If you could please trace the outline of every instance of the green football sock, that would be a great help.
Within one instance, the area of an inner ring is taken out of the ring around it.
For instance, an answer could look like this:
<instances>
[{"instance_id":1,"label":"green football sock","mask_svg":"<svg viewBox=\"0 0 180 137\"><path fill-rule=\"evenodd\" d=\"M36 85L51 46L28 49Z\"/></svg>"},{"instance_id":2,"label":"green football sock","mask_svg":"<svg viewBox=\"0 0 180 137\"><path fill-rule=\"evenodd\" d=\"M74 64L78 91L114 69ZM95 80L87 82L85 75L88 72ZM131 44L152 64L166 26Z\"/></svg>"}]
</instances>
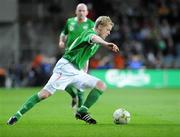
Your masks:
<instances>
[{"instance_id":1,"label":"green football sock","mask_svg":"<svg viewBox=\"0 0 180 137\"><path fill-rule=\"evenodd\" d=\"M85 93L78 90L77 92L78 98L78 108L80 108L83 104L84 94Z\"/></svg>"},{"instance_id":2,"label":"green football sock","mask_svg":"<svg viewBox=\"0 0 180 137\"><path fill-rule=\"evenodd\" d=\"M29 110L36 104L42 100L43 99L40 99L37 93L33 95L22 105L22 107L20 109L20 111L19 109L15 115L18 120L24 113L25 113Z\"/></svg>"},{"instance_id":3,"label":"green football sock","mask_svg":"<svg viewBox=\"0 0 180 137\"><path fill-rule=\"evenodd\" d=\"M95 88L93 89L92 89L90 93L89 93L85 102L79 109L78 112L87 112L90 107L97 101L100 96L100 94L101 96L103 92Z\"/></svg>"},{"instance_id":4,"label":"green football sock","mask_svg":"<svg viewBox=\"0 0 180 137\"><path fill-rule=\"evenodd\" d=\"M76 89L75 88L71 86L67 86L65 90L68 94L69 92L69 94L72 98L76 98Z\"/></svg>"}]
</instances>

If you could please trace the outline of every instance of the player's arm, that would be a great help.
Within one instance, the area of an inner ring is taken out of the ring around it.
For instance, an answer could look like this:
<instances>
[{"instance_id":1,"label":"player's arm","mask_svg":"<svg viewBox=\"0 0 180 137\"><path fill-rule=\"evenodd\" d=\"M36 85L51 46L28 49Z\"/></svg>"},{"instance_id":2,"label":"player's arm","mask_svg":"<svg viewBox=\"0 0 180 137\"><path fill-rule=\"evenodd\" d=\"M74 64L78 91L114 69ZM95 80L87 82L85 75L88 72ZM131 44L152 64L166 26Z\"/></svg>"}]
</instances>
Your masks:
<instances>
[{"instance_id":1,"label":"player's arm","mask_svg":"<svg viewBox=\"0 0 180 137\"><path fill-rule=\"evenodd\" d=\"M113 51L114 52L118 52L119 50L118 46L116 44L108 42L104 40L100 37L97 35L92 35L91 40L93 43L96 43L101 45Z\"/></svg>"},{"instance_id":2,"label":"player's arm","mask_svg":"<svg viewBox=\"0 0 180 137\"><path fill-rule=\"evenodd\" d=\"M83 70L86 74L88 71L89 64L89 60L88 60L85 65L83 69Z\"/></svg>"},{"instance_id":3,"label":"player's arm","mask_svg":"<svg viewBox=\"0 0 180 137\"><path fill-rule=\"evenodd\" d=\"M65 48L65 44L67 37L64 33L64 31L62 31L59 37L59 47L61 48Z\"/></svg>"},{"instance_id":4,"label":"player's arm","mask_svg":"<svg viewBox=\"0 0 180 137\"><path fill-rule=\"evenodd\" d=\"M67 39L68 31L68 19L62 31L61 32L60 36L59 37L59 47L61 48L65 48L65 43Z\"/></svg>"}]
</instances>

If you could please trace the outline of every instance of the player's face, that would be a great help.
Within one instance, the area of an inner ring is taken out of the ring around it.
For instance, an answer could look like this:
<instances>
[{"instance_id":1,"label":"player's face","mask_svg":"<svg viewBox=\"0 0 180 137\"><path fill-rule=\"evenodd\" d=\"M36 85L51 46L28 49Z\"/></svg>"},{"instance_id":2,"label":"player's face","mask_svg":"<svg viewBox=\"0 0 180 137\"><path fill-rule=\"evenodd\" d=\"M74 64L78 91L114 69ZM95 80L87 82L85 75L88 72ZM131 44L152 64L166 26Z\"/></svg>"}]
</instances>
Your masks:
<instances>
[{"instance_id":1,"label":"player's face","mask_svg":"<svg viewBox=\"0 0 180 137\"><path fill-rule=\"evenodd\" d=\"M76 15L78 19L84 19L87 15L88 14L87 7L85 5L81 5L77 7L76 11Z\"/></svg>"},{"instance_id":2,"label":"player's face","mask_svg":"<svg viewBox=\"0 0 180 137\"><path fill-rule=\"evenodd\" d=\"M99 36L104 39L109 35L111 30L112 30L112 25L109 25L105 26L99 26Z\"/></svg>"}]
</instances>

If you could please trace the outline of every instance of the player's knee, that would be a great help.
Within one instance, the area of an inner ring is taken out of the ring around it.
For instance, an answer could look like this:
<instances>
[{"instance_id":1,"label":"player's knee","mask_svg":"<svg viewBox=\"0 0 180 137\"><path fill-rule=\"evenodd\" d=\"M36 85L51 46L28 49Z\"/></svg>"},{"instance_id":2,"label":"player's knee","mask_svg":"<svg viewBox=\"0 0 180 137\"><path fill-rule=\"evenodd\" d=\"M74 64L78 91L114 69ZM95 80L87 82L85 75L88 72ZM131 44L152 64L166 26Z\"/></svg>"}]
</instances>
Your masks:
<instances>
[{"instance_id":1,"label":"player's knee","mask_svg":"<svg viewBox=\"0 0 180 137\"><path fill-rule=\"evenodd\" d=\"M38 94L39 98L41 99L45 99L51 96L51 93L43 89L44 90L41 90Z\"/></svg>"},{"instance_id":2,"label":"player's knee","mask_svg":"<svg viewBox=\"0 0 180 137\"><path fill-rule=\"evenodd\" d=\"M105 83L101 81L98 81L96 84L96 88L102 91L105 91L106 89L107 88Z\"/></svg>"}]
</instances>

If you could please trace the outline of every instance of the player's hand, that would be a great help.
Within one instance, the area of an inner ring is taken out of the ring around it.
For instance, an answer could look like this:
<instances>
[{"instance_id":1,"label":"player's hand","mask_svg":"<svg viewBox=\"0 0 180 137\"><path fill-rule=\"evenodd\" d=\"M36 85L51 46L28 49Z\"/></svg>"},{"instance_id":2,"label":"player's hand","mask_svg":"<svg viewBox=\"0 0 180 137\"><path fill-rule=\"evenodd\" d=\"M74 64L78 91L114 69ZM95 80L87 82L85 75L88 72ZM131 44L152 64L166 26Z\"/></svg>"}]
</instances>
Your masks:
<instances>
[{"instance_id":1,"label":"player's hand","mask_svg":"<svg viewBox=\"0 0 180 137\"><path fill-rule=\"evenodd\" d=\"M119 50L118 46L116 44L112 43L108 43L108 45L106 46L110 47L108 48L114 52L118 52Z\"/></svg>"},{"instance_id":2,"label":"player's hand","mask_svg":"<svg viewBox=\"0 0 180 137\"><path fill-rule=\"evenodd\" d=\"M61 48L65 48L65 43L61 41L59 41L59 47Z\"/></svg>"}]
</instances>

